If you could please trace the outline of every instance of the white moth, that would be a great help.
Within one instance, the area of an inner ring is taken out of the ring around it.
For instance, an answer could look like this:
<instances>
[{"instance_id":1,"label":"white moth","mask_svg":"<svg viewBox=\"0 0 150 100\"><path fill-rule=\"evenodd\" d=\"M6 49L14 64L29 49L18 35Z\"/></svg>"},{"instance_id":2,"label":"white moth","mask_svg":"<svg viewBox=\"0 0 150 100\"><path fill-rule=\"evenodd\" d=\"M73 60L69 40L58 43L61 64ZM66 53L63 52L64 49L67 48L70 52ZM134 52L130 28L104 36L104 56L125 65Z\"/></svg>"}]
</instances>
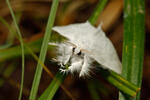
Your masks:
<instances>
[{"instance_id":1,"label":"white moth","mask_svg":"<svg viewBox=\"0 0 150 100\"><path fill-rule=\"evenodd\" d=\"M103 68L107 69L112 70L120 74L121 72L122 66L120 61L118 57L114 47L111 42L105 35L105 34L102 30L100 24L98 28L93 27L88 21L86 23L74 24L73 24L66 26L59 26L53 27L53 30L57 32L68 39L69 40L59 44L57 44L58 48L57 52L58 52L57 58L56 59L59 63L61 65L60 70L63 72L72 72L70 73L78 72L79 74L79 76L85 76L89 74L89 72L93 66L91 66L93 60L97 61L98 63L102 65ZM68 64L68 67L66 68L65 64ZM49 43L50 45L53 43Z\"/></svg>"}]
</instances>

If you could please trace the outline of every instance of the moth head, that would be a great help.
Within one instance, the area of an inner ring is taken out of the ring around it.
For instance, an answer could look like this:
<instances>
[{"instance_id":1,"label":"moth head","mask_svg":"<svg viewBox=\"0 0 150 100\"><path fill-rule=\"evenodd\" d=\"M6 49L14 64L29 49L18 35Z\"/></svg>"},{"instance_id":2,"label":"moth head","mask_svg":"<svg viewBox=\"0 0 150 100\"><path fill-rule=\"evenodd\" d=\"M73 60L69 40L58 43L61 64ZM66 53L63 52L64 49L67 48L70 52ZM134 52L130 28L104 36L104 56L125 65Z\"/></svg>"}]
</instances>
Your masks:
<instances>
[{"instance_id":1,"label":"moth head","mask_svg":"<svg viewBox=\"0 0 150 100\"><path fill-rule=\"evenodd\" d=\"M55 45L54 44L57 46L57 53L55 61L57 61L60 66L60 70L63 72L72 72L70 73L76 72L80 72L84 61L84 52L88 52L86 50L82 49L81 49L76 45L70 42L70 41L66 41L62 43L48 43L51 45L51 44Z\"/></svg>"}]
</instances>

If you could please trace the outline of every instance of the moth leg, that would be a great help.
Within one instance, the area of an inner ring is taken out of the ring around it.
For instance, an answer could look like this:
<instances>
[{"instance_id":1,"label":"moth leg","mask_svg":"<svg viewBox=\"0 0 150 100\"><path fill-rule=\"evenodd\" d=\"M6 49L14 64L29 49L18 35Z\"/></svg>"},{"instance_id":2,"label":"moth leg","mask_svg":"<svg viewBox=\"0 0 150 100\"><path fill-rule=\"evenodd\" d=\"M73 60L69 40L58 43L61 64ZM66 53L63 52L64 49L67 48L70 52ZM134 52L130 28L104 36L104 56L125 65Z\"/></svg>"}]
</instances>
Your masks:
<instances>
[{"instance_id":1,"label":"moth leg","mask_svg":"<svg viewBox=\"0 0 150 100\"><path fill-rule=\"evenodd\" d=\"M89 60L90 62L89 56L88 58L85 54L84 56L84 61L79 75L80 77L83 76L90 74L89 73L89 69L90 65Z\"/></svg>"},{"instance_id":2,"label":"moth leg","mask_svg":"<svg viewBox=\"0 0 150 100\"><path fill-rule=\"evenodd\" d=\"M59 68L60 72L64 73L68 72L64 69L60 68L60 70Z\"/></svg>"},{"instance_id":3,"label":"moth leg","mask_svg":"<svg viewBox=\"0 0 150 100\"><path fill-rule=\"evenodd\" d=\"M83 62L83 60L79 60L81 61L74 62L72 63L68 70L72 73L75 72L80 72Z\"/></svg>"}]
</instances>

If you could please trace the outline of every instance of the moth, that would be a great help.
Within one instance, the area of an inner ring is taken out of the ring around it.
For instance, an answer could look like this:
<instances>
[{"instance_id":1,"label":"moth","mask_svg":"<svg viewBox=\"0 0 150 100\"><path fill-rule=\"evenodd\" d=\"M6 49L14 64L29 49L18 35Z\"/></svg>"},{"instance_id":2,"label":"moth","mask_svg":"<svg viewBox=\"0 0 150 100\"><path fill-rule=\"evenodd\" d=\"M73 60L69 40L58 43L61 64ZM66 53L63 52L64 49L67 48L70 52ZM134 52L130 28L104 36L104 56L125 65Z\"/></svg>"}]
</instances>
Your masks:
<instances>
[{"instance_id":1,"label":"moth","mask_svg":"<svg viewBox=\"0 0 150 100\"><path fill-rule=\"evenodd\" d=\"M67 25L68 26L57 26L52 28L53 30L54 31L67 38L67 40L61 43L51 43L50 41L49 45L53 45L53 44L57 45L57 55L56 60L60 65L60 70L63 72L72 72L70 73L78 72L80 77L89 75L89 73L93 67L92 64L95 61L99 63L103 68L114 71L120 74L122 69L122 66L115 49L111 41L107 38L105 34L101 28L101 26L100 24L97 28L93 26L87 21L88 22L83 23Z\"/></svg>"}]
</instances>

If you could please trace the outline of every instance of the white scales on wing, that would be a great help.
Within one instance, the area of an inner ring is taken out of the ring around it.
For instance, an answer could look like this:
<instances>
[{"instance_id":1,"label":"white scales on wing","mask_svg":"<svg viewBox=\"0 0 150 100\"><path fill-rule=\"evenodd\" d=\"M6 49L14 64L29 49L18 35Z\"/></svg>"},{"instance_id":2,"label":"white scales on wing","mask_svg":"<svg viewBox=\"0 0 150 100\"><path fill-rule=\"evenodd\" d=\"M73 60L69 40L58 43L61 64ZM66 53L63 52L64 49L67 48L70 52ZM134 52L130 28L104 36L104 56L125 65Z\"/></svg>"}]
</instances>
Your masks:
<instances>
[{"instance_id":1,"label":"white scales on wing","mask_svg":"<svg viewBox=\"0 0 150 100\"><path fill-rule=\"evenodd\" d=\"M87 65L84 65L81 69L80 76L86 74L86 70L85 72L84 69L87 70L87 69L89 70L91 68L86 68L84 67L89 67L90 63L92 62L89 57L90 57L95 60L100 64L102 65L102 67L107 69L112 70L120 74L121 72L122 66L115 49L113 45L110 40L106 37L104 32L102 30L100 24L97 28L93 27L88 21L85 23L73 24L66 26L59 26L53 27L53 30L57 32L61 35L67 38L69 42L76 46L76 51L79 52L80 50L85 54L84 59L86 59L87 63ZM73 47L71 46L67 46L69 47L66 47L68 53L70 52L70 54ZM61 48L62 45L66 46L68 45L62 44L59 47ZM76 57L78 58L74 60L79 60L80 58ZM69 54L66 56L72 56L70 55ZM67 58L70 59L70 57ZM77 62L80 63L80 61ZM67 59L66 61L68 61ZM74 57L75 59L75 56ZM73 71L73 68L72 69Z\"/></svg>"}]
</instances>

